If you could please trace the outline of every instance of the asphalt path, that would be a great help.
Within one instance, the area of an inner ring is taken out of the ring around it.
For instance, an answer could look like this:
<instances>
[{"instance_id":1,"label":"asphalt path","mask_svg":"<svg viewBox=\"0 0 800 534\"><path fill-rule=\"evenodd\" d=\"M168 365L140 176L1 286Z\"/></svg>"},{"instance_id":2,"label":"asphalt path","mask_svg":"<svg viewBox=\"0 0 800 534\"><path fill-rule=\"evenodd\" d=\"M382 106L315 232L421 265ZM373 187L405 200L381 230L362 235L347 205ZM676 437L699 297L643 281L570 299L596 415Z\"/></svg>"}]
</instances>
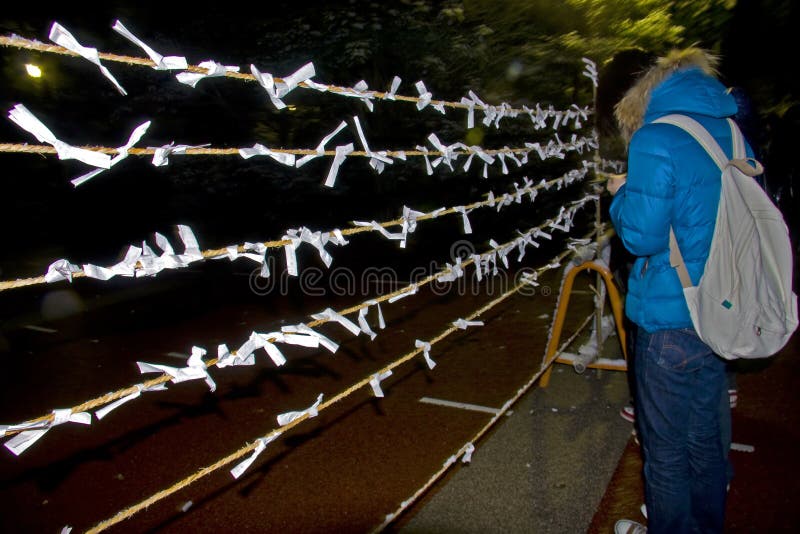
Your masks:
<instances>
[{"instance_id":1,"label":"asphalt path","mask_svg":"<svg viewBox=\"0 0 800 534\"><path fill-rule=\"evenodd\" d=\"M216 471L111 528L112 532L370 532L420 487L494 416L491 412L420 402L425 397L493 409L501 408L539 368L556 299L557 273L545 278L535 295L510 297L480 318L487 324L454 333L432 348L436 367L430 370L421 355L401 366L380 384L386 397L377 399L368 385L271 442L238 481L228 472L239 460ZM378 331L373 310L369 317L378 337L354 336L335 322L322 325L318 331L342 343L335 355L325 350L283 346L288 363L279 369L260 351L253 366L210 370L218 388L213 394L202 380L169 385L168 391L147 392L91 425L67 424L54 428L19 458L0 450L0 530L4 532L56 532L68 525L80 532L162 490L278 428L276 415L310 407L320 394L327 400L414 349L414 339L428 340L499 295L503 288L498 284L475 293L426 289L382 308L388 328ZM181 367L193 345L205 347L213 358L220 342L235 350L253 331L266 332L309 319L308 314L329 307L338 310L365 300L363 296L255 295L248 285L247 270L222 278L213 266L190 273L168 273L154 280L118 281L103 289L93 280L76 281L73 288L31 289L4 295L7 313L2 340L1 422L10 425L150 378L137 374L136 360ZM576 295L566 330L576 327L591 307L590 293ZM62 311L63 319L43 320L53 309Z\"/></svg>"}]
</instances>

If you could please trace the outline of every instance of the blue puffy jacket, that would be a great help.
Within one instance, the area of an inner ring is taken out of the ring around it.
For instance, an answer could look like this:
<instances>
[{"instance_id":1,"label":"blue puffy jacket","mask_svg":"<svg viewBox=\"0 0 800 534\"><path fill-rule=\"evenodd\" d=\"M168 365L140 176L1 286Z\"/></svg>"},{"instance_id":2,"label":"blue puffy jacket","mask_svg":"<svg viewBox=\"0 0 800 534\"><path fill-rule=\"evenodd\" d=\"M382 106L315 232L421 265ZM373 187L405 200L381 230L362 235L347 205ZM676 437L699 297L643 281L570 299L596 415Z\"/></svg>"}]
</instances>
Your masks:
<instances>
[{"instance_id":1,"label":"blue puffy jacket","mask_svg":"<svg viewBox=\"0 0 800 534\"><path fill-rule=\"evenodd\" d=\"M702 275L712 239L721 189L721 171L698 143L687 133L673 125L652 123L656 118L675 113L685 114L701 123L714 137L728 156L733 152L729 126L725 118L733 116L737 110L735 101L722 84L695 66L676 71L652 88L641 126L632 136L629 146L627 182L618 191L609 209L616 232L628 250L637 257L629 278L625 314L635 323L649 332L667 329L691 327L692 323L677 274L669 261L669 227L673 227L683 257L693 282L697 284Z\"/></svg>"}]
</instances>

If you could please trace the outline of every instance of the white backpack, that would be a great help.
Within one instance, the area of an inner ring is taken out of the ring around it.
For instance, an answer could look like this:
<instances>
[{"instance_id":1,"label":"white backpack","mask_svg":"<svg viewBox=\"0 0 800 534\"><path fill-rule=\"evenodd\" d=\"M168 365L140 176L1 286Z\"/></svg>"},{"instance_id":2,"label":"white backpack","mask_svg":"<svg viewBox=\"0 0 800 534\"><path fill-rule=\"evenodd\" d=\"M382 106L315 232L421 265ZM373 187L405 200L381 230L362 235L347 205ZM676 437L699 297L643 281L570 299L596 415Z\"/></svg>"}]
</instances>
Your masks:
<instances>
[{"instance_id":1,"label":"white backpack","mask_svg":"<svg viewBox=\"0 0 800 534\"><path fill-rule=\"evenodd\" d=\"M792 292L793 264L792 246L787 228L781 213L752 177L763 173L760 162L747 158L743 137L734 121L728 119L733 139L733 159L729 159L709 132L695 120L683 115L669 115L653 121L678 126L693 136L710 155L722 171L722 186L715 228L704 272L697 286L693 286L671 227L670 232L670 259L680 278L692 320L699 337L719 355L727 359L768 357L780 351L797 327L797 296Z\"/></svg>"}]
</instances>

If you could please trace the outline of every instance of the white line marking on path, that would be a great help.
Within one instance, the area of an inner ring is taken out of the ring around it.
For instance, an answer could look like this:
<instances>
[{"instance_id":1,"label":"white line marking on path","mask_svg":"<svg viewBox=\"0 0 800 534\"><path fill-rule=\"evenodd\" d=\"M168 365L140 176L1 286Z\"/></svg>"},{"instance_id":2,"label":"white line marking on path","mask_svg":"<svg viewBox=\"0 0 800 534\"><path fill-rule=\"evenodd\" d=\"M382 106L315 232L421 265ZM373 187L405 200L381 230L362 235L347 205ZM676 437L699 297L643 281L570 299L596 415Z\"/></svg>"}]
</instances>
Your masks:
<instances>
[{"instance_id":1,"label":"white line marking on path","mask_svg":"<svg viewBox=\"0 0 800 534\"><path fill-rule=\"evenodd\" d=\"M53 334L58 332L58 330L35 325L24 325L23 327L27 329L45 333Z\"/></svg>"},{"instance_id":2,"label":"white line marking on path","mask_svg":"<svg viewBox=\"0 0 800 534\"><path fill-rule=\"evenodd\" d=\"M502 410L479 405L445 400L426 397L421 397L418 402L468 410L489 413L495 415L499 414Z\"/></svg>"}]
</instances>

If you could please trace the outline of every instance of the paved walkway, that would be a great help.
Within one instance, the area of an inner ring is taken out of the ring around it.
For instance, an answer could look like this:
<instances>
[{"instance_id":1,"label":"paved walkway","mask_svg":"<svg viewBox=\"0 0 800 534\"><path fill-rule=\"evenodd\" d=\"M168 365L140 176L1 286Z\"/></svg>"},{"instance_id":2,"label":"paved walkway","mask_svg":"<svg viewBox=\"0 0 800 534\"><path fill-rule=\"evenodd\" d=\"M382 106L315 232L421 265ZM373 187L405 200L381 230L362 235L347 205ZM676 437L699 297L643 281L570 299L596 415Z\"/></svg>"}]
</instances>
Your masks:
<instances>
[{"instance_id":1,"label":"paved walkway","mask_svg":"<svg viewBox=\"0 0 800 534\"><path fill-rule=\"evenodd\" d=\"M436 487L401 519L395 529L404 533L570 533L586 531L630 436L631 426L618 416L619 409L627 402L628 392L625 374L620 372L588 370L580 376L569 366L557 365L548 388L535 387L515 405L513 414L484 441L476 445L471 464L459 467Z\"/></svg>"}]
</instances>

